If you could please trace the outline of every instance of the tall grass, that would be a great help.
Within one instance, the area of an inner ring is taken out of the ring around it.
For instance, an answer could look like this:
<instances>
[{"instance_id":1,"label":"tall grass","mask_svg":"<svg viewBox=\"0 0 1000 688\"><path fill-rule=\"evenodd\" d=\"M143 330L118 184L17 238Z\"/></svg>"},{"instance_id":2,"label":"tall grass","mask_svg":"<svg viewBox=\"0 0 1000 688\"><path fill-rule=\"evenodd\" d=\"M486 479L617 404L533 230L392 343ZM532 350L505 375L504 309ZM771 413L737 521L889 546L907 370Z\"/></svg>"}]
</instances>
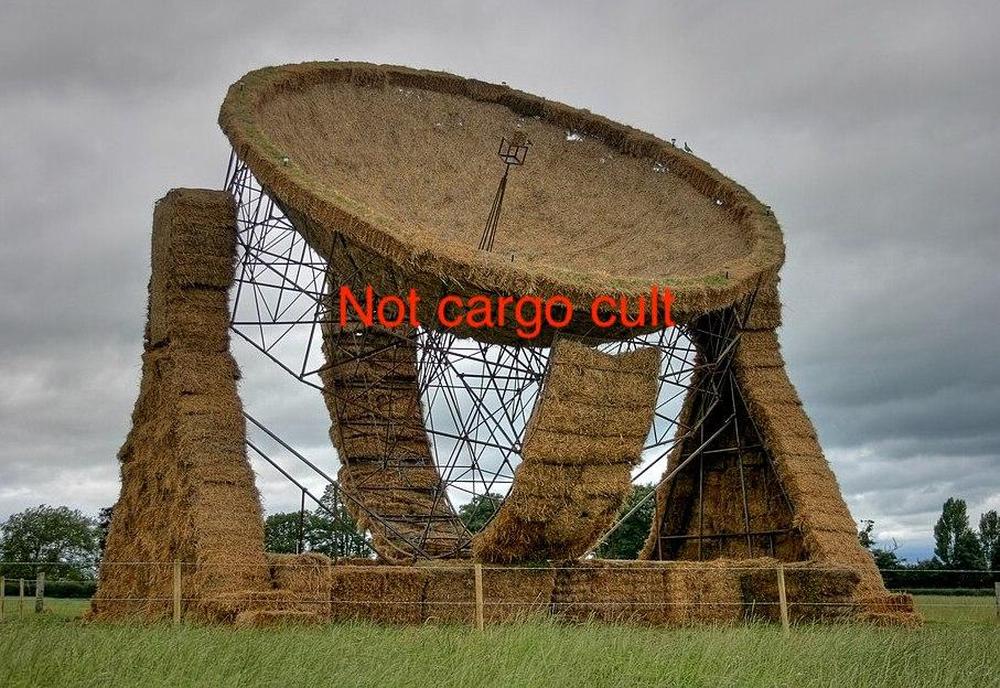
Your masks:
<instances>
[{"instance_id":1,"label":"tall grass","mask_svg":"<svg viewBox=\"0 0 1000 688\"><path fill-rule=\"evenodd\" d=\"M545 622L489 628L481 635L464 626L389 628L361 624L239 632L223 628L84 624L67 618L82 608L77 604L56 603L48 614L8 620L0 626L0 686L285 686L308 685L369 686L638 686L869 686L1000 686L1000 629L991 618L992 600L979 598L979 606L948 608L936 605L941 598L921 598L930 622L920 630L883 629L853 626L797 627L787 640L775 626L662 630L600 626L571 626ZM964 605L974 598L958 598Z\"/></svg>"}]
</instances>

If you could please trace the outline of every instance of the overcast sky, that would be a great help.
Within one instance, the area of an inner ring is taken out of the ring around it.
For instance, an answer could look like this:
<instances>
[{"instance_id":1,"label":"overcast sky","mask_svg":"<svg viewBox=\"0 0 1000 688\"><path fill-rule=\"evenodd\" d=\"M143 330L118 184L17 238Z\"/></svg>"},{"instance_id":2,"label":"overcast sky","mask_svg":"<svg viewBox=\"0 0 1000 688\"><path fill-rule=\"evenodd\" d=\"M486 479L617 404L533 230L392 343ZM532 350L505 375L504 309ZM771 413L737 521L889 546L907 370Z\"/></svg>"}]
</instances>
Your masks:
<instances>
[{"instance_id":1,"label":"overcast sky","mask_svg":"<svg viewBox=\"0 0 1000 688\"><path fill-rule=\"evenodd\" d=\"M153 202L173 186L220 187L229 149L215 121L226 87L248 70L269 64L339 58L436 68L495 81L586 108L669 139L675 136L776 209L788 248L782 284L786 323L781 333L789 366L856 518L875 518L880 536L897 539L910 558L929 553L932 526L947 496L965 497L973 516L1000 505L1000 371L996 338L1000 329L1000 98L995 67L1000 63L1000 11L996 3L778 2L389 3L51 2L5 0L0 11L0 518L38 503L67 504L92 512L116 501L119 449L137 393ZM335 467L321 398L239 348L246 405L313 458ZM291 508L298 498L270 473L259 480L268 509Z\"/></svg>"}]
</instances>

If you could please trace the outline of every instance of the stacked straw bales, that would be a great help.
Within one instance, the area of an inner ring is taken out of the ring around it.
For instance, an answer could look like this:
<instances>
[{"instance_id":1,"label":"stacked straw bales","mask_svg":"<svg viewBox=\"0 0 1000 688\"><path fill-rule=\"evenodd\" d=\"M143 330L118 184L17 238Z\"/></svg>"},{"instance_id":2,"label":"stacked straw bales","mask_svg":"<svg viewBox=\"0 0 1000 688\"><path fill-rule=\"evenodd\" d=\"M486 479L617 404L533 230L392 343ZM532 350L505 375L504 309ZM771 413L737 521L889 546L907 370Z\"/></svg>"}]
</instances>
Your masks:
<instances>
[{"instance_id":1,"label":"stacked straw bales","mask_svg":"<svg viewBox=\"0 0 1000 688\"><path fill-rule=\"evenodd\" d=\"M776 329L782 323L776 276L761 286L750 314L740 331L740 340L732 364L736 384L728 401L735 404L739 424L760 447L743 455L752 530L789 530L766 543L752 539L750 547L788 562L806 560L814 564L806 582L820 595L843 588L836 570L847 568L860 576L851 610L857 617L888 623L912 623L916 617L909 599L888 594L872 557L858 544L856 526L841 495L840 489L818 442L817 435L784 368ZM705 533L739 533L744 530L744 515L735 508L733 496L740 488L733 476L738 469L731 456L715 458L700 490L694 468L658 489L655 520L642 557L647 558L698 559L729 555L752 556L738 537L722 541L729 550L712 549L694 540L677 540L675 545L665 544L662 534L687 536ZM682 442L671 457L668 471L693 449L691 442ZM699 403L695 392L687 400L679 421L684 424ZM722 435L717 445L733 444L733 438ZM830 580L823 581L823 568L831 568ZM719 420L710 418L706 427Z\"/></svg>"},{"instance_id":2,"label":"stacked straw bales","mask_svg":"<svg viewBox=\"0 0 1000 688\"><path fill-rule=\"evenodd\" d=\"M556 570L548 566L519 566L498 568L483 567L482 576L484 607L484 621L489 624L521 621L549 614L556 577ZM445 562L425 567L427 583L424 593L423 619L428 622L472 624L475 616L475 578L473 569L466 564L450 565Z\"/></svg>"},{"instance_id":3,"label":"stacked straw bales","mask_svg":"<svg viewBox=\"0 0 1000 688\"><path fill-rule=\"evenodd\" d=\"M232 624L237 627L264 627L294 623L316 623L330 620L330 602L333 586L332 561L326 556L315 553L299 554L267 554L267 567L265 584L258 589L229 591L213 596L209 602L212 618L219 622Z\"/></svg>"},{"instance_id":4,"label":"stacked straw bales","mask_svg":"<svg viewBox=\"0 0 1000 688\"><path fill-rule=\"evenodd\" d=\"M328 365L321 371L325 399L332 421L330 434L342 463L338 476L347 509L363 529L371 531L374 549L386 560L411 560L422 555L434 556L453 552L469 538L466 528L454 512L434 461L424 426L417 374L415 344L397 333L368 327L362 334L359 325L326 324L323 330L323 348Z\"/></svg>"},{"instance_id":5,"label":"stacked straw bales","mask_svg":"<svg viewBox=\"0 0 1000 688\"><path fill-rule=\"evenodd\" d=\"M815 430L785 370L776 331L780 323L780 304L776 277L763 288L742 333L734 364L736 376L744 400L765 445L775 460L778 476L794 507L794 525L802 533L803 547L809 559L817 564L844 567L857 571L861 576L856 599L862 608L862 616L873 615L882 618L895 613L901 623L911 623L916 614L904 596L889 596L871 555L858 542L856 525L844 501L836 479L825 458Z\"/></svg>"},{"instance_id":6,"label":"stacked straw bales","mask_svg":"<svg viewBox=\"0 0 1000 688\"><path fill-rule=\"evenodd\" d=\"M219 595L266 589L268 572L264 554L261 509L244 446L245 426L236 386L239 374L228 348L228 291L233 279L236 234L234 202L227 193L202 190L174 189L157 203L154 213L149 309L139 396L133 412L133 426L120 452L122 486L111 524L93 614L101 618L135 614L154 618L169 613L172 585L172 561L186 562L182 572L187 614L212 615L212 600Z\"/></svg>"},{"instance_id":7,"label":"stacked straw bales","mask_svg":"<svg viewBox=\"0 0 1000 688\"><path fill-rule=\"evenodd\" d=\"M482 571L484 620L488 623L516 622L547 616L569 623L598 622L653 626L680 626L700 624L726 624L778 619L777 559L763 558L748 560L719 560L704 562L577 560L554 562L541 566L484 566ZM452 623L472 625L475 618L475 576L473 566L463 562L439 562L411 567L370 563L332 566L331 618L340 621L362 620L388 624ZM795 622L847 620L856 610L854 592L860 576L849 569L821 567L806 562L784 565L789 616Z\"/></svg>"},{"instance_id":8,"label":"stacked straw bales","mask_svg":"<svg viewBox=\"0 0 1000 688\"><path fill-rule=\"evenodd\" d=\"M544 383L526 428L521 461L515 472L513 487L491 523L473 539L474 554L479 560L502 563L574 558L583 555L611 525L631 489L631 468L638 463L651 422L658 388L659 352L649 347L613 357L569 339L561 339L552 347Z\"/></svg>"}]
</instances>

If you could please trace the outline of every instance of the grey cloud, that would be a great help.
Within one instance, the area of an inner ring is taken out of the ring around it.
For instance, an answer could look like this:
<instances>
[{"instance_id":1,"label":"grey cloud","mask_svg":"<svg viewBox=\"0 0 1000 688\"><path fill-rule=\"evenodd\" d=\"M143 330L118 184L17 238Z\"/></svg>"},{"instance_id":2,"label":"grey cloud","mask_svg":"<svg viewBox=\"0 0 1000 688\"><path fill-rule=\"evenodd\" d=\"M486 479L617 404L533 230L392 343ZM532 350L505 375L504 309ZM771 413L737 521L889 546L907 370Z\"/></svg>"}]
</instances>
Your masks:
<instances>
[{"instance_id":1,"label":"grey cloud","mask_svg":"<svg viewBox=\"0 0 1000 688\"><path fill-rule=\"evenodd\" d=\"M299 3L283 6L253 0L239 3L7 3L0 12L0 232L0 517L35 502L68 503L95 509L114 500L117 476L114 455L126 431L137 386L152 203L171 186L219 186L228 150L215 122L224 89L244 71L267 64L337 57L439 68L510 83L683 141L774 207L785 229L789 253L782 284L787 317L782 336L787 360L856 515L875 518L885 533L925 551L935 512L948 495L967 496L972 513L999 503L1000 377L996 356L1000 198L994 190L1000 150L1000 93L992 86L1000 53L993 35L997 10L990 4L843 3L833 6L787 2L715 5L700 3ZM321 398L239 346L247 407L332 471L337 467ZM262 467L260 485L269 508L291 508L298 497Z\"/></svg>"}]
</instances>

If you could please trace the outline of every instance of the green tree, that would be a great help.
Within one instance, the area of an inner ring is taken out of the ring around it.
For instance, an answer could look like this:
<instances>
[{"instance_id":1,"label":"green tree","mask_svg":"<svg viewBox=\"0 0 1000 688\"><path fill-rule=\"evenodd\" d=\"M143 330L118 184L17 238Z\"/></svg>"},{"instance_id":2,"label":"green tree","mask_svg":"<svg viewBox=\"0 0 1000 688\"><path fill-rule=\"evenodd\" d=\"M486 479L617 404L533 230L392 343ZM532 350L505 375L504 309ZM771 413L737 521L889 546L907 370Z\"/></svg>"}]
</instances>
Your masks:
<instances>
[{"instance_id":1,"label":"green tree","mask_svg":"<svg viewBox=\"0 0 1000 688\"><path fill-rule=\"evenodd\" d=\"M983 549L979 540L975 532L970 529L967 529L959 535L956 541L954 568L962 570L981 570L986 568L986 564L983 553Z\"/></svg>"},{"instance_id":2,"label":"green tree","mask_svg":"<svg viewBox=\"0 0 1000 688\"><path fill-rule=\"evenodd\" d=\"M103 559L105 549L109 533L114 510L114 505L100 509L97 519L97 526L99 530L99 558Z\"/></svg>"},{"instance_id":3,"label":"green tree","mask_svg":"<svg viewBox=\"0 0 1000 688\"><path fill-rule=\"evenodd\" d=\"M483 530L499 508L503 501L503 496L493 493L474 496L470 502L460 507L458 515L470 533L475 534Z\"/></svg>"},{"instance_id":4,"label":"green tree","mask_svg":"<svg viewBox=\"0 0 1000 688\"><path fill-rule=\"evenodd\" d=\"M983 551L985 562L991 570L996 571L1000 570L1000 516L996 510L991 510L982 514L979 523L979 538Z\"/></svg>"},{"instance_id":5,"label":"green tree","mask_svg":"<svg viewBox=\"0 0 1000 688\"><path fill-rule=\"evenodd\" d=\"M612 559L635 559L643 547L650 531L655 510L655 497L650 494L655 490L653 485L634 485L628 498L617 516L616 521L642 502L641 506L605 540L596 552L599 557Z\"/></svg>"},{"instance_id":6,"label":"green tree","mask_svg":"<svg viewBox=\"0 0 1000 688\"><path fill-rule=\"evenodd\" d=\"M299 530L300 516L299 512L279 512L267 516L265 520L265 548L268 552L279 553L297 553L299 540Z\"/></svg>"},{"instance_id":7,"label":"green tree","mask_svg":"<svg viewBox=\"0 0 1000 688\"><path fill-rule=\"evenodd\" d=\"M79 511L64 506L56 507L41 505L10 516L0 527L0 571L7 577L33 577L42 571L52 578L78 580L93 577L95 570L95 562L99 552L99 530L94 520L85 516ZM12 562L31 562L21 564Z\"/></svg>"},{"instance_id":8,"label":"green tree","mask_svg":"<svg viewBox=\"0 0 1000 688\"><path fill-rule=\"evenodd\" d=\"M858 533L858 538L860 545L866 549L871 550L876 544L873 534L875 522L870 519L861 520L861 528Z\"/></svg>"},{"instance_id":9,"label":"green tree","mask_svg":"<svg viewBox=\"0 0 1000 688\"><path fill-rule=\"evenodd\" d=\"M370 556L372 552L369 536L359 528L357 522L344 505L339 484L334 482L327 485L320 499L321 505L315 510L311 538L312 551L323 553L333 558L364 558Z\"/></svg>"},{"instance_id":10,"label":"green tree","mask_svg":"<svg viewBox=\"0 0 1000 688\"><path fill-rule=\"evenodd\" d=\"M905 566L905 560L897 556L898 545L894 539L891 548L879 547L874 535L875 522L869 518L861 521L862 528L858 532L859 543L871 553L875 561L877 568L884 570L901 568Z\"/></svg>"},{"instance_id":11,"label":"green tree","mask_svg":"<svg viewBox=\"0 0 1000 688\"><path fill-rule=\"evenodd\" d=\"M295 553L299 551L300 533L302 541L302 551L322 553L332 558L367 557L372 552L369 540L363 532L359 530L357 523L344 506L339 497L339 488L336 483L331 483L324 491L320 504L314 511L275 513L265 518L265 547L269 552L282 553Z\"/></svg>"},{"instance_id":12,"label":"green tree","mask_svg":"<svg viewBox=\"0 0 1000 688\"><path fill-rule=\"evenodd\" d=\"M976 534L970 529L966 503L963 499L950 498L943 504L942 513L934 528L935 544L935 556L946 568L957 569L983 569L983 551Z\"/></svg>"}]
</instances>

